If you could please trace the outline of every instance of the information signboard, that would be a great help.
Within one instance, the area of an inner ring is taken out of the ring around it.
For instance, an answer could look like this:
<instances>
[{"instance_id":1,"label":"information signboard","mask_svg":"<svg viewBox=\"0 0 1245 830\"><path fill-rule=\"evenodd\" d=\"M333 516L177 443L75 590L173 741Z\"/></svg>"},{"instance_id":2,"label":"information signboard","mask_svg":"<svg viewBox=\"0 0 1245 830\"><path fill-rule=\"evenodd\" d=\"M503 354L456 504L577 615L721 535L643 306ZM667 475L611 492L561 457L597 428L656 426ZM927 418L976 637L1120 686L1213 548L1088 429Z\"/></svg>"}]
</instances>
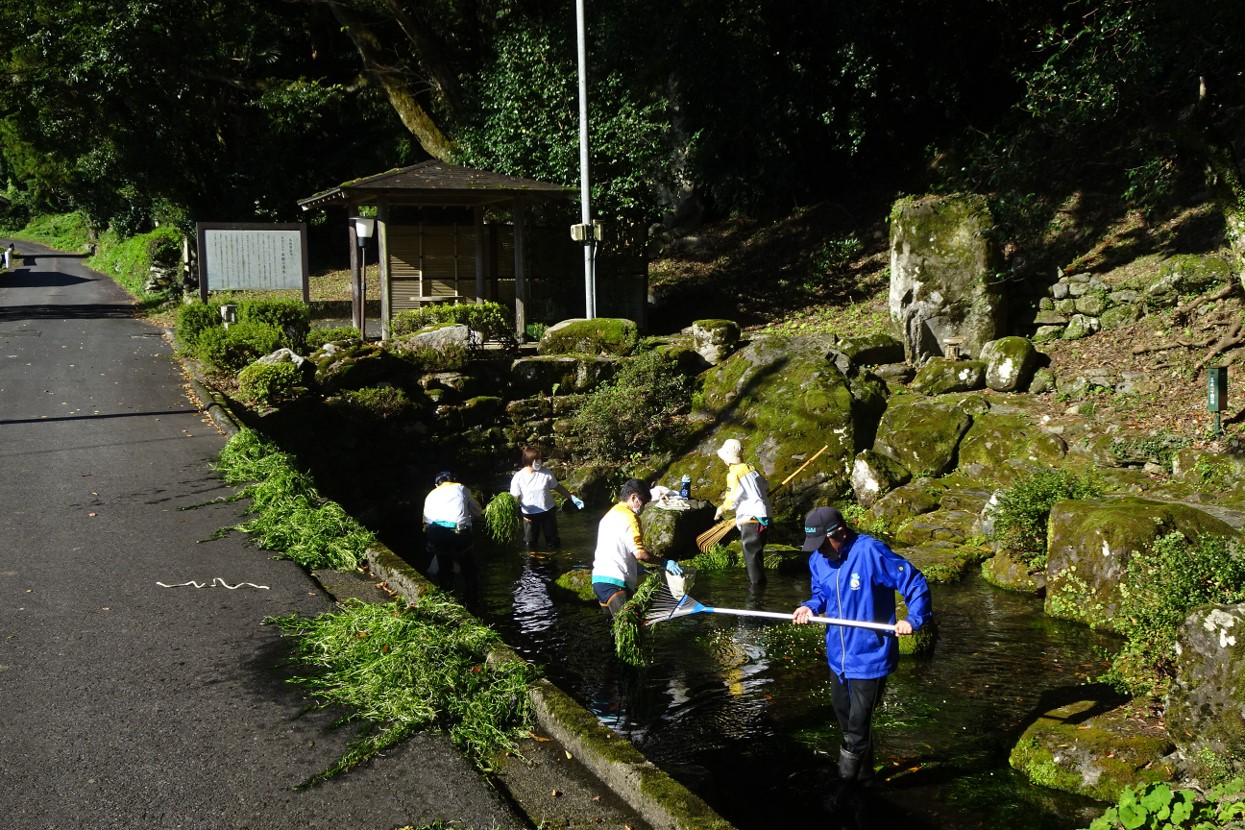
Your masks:
<instances>
[{"instance_id":1,"label":"information signboard","mask_svg":"<svg viewBox=\"0 0 1245 830\"><path fill-rule=\"evenodd\" d=\"M304 301L309 301L306 225L300 224L230 223L198 223L199 275L201 295L206 302L210 291L227 291L301 289Z\"/></svg>"}]
</instances>

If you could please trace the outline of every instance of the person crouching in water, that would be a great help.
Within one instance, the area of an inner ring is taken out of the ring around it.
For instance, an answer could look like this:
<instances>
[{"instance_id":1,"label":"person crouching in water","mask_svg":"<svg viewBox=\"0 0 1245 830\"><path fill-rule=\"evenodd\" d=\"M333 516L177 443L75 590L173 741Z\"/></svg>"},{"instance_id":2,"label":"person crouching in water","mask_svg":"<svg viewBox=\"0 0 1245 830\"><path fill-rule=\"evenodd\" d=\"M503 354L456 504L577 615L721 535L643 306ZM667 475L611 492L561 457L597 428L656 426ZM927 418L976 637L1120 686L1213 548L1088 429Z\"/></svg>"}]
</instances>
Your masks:
<instances>
[{"instance_id":1,"label":"person crouching in water","mask_svg":"<svg viewBox=\"0 0 1245 830\"><path fill-rule=\"evenodd\" d=\"M455 481L452 472L444 471L435 476L435 487L426 497L423 510L423 519L428 553L432 556L427 575L435 578L440 586L447 590L452 589L456 570L463 574L466 591L473 592L477 581L477 572L472 550L472 522L484 514L476 500L465 486Z\"/></svg>"},{"instance_id":2,"label":"person crouching in water","mask_svg":"<svg viewBox=\"0 0 1245 830\"><path fill-rule=\"evenodd\" d=\"M592 571L592 587L601 607L615 617L637 589L639 580L639 561L663 565L666 571L673 574L681 574L683 569L673 560L665 560L652 554L644 547L638 516L650 499L650 486L635 478L627 480L621 487L618 501L600 521Z\"/></svg>"},{"instance_id":3,"label":"person crouching in water","mask_svg":"<svg viewBox=\"0 0 1245 830\"><path fill-rule=\"evenodd\" d=\"M852 531L836 508L821 507L807 514L803 550L810 553L811 599L794 609L793 623L806 624L815 615L858 621L894 624L896 636L906 636L921 628L933 615L929 585L920 571L878 539ZM886 679L898 665L898 643L889 633L866 628L830 624L826 632L826 653L831 675L831 701L842 735L838 769L840 783L848 787L873 775L872 715L883 695ZM902 595L908 609L908 618L896 622L895 591Z\"/></svg>"},{"instance_id":4,"label":"person crouching in water","mask_svg":"<svg viewBox=\"0 0 1245 830\"><path fill-rule=\"evenodd\" d=\"M583 510L584 502L559 483L553 474L543 466L543 455L539 447L527 446L522 449L523 468L513 475L510 485L509 493L518 500L523 523L523 531L526 548L531 553L538 553L540 549L540 538L542 534L550 550L558 550L560 542L555 506L552 495L555 491L572 502L578 509Z\"/></svg>"},{"instance_id":5,"label":"person crouching in water","mask_svg":"<svg viewBox=\"0 0 1245 830\"><path fill-rule=\"evenodd\" d=\"M742 548L751 585L755 588L762 588L767 582L763 554L766 542L765 533L770 523L770 506L767 498L769 486L765 478L750 464L743 463L741 458L742 446L738 439L727 439L716 454L728 467L725 498L714 514L715 523L725 511L735 510L736 525L740 532Z\"/></svg>"}]
</instances>

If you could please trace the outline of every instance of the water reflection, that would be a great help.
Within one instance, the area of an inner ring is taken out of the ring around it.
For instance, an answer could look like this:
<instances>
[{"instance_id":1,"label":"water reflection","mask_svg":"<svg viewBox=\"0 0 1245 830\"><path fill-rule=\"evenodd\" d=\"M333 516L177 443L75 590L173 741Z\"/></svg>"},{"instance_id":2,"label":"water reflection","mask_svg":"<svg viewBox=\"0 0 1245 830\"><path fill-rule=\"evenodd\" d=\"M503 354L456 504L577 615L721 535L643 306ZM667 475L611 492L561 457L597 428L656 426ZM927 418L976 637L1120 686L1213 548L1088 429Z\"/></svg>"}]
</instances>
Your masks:
<instances>
[{"instance_id":1,"label":"water reflection","mask_svg":"<svg viewBox=\"0 0 1245 830\"><path fill-rule=\"evenodd\" d=\"M937 828L999 827L1064 828L1087 825L1092 803L1032 787L1007 767L1007 752L1043 692L1077 684L1103 670L1094 650L1111 645L1103 635L1044 617L1038 600L998 591L974 576L955 586L933 586L940 636L932 659L903 659L876 717L878 760L887 762L893 778L848 807L831 807L838 741L820 628L703 613L662 623L647 630L651 661L639 670L615 660L608 620L595 603L567 599L552 583L564 571L590 566L597 515L587 512L559 517L565 549L536 558L516 550L481 550L483 594L477 610L520 653L543 666L550 677L647 756L695 790L741 830L800 820L864 828L888 827L901 820L910 826ZM734 572L699 575L693 593L698 600L718 607L789 611L807 597L807 579L775 574L762 594L751 593L743 567Z\"/></svg>"}]
</instances>

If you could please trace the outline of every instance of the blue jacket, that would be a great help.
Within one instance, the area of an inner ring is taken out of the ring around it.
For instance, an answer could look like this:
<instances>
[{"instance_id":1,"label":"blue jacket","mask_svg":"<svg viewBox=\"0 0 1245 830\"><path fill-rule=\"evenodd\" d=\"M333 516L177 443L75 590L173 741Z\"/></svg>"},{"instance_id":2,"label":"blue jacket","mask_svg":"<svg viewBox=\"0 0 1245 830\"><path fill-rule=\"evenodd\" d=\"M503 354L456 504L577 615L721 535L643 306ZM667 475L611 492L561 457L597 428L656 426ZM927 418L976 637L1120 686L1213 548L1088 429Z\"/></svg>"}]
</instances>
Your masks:
<instances>
[{"instance_id":1,"label":"blue jacket","mask_svg":"<svg viewBox=\"0 0 1245 830\"><path fill-rule=\"evenodd\" d=\"M862 534L856 536L835 560L829 560L819 552L812 553L809 560L812 598L804 603L815 615L870 622L895 623L895 591L901 594L908 608L908 619L914 630L926 623L932 614L929 585L920 571L877 539ZM828 624L826 635L826 654L831 671L845 679L875 679L893 673L898 661L898 645L895 635L871 629Z\"/></svg>"}]
</instances>

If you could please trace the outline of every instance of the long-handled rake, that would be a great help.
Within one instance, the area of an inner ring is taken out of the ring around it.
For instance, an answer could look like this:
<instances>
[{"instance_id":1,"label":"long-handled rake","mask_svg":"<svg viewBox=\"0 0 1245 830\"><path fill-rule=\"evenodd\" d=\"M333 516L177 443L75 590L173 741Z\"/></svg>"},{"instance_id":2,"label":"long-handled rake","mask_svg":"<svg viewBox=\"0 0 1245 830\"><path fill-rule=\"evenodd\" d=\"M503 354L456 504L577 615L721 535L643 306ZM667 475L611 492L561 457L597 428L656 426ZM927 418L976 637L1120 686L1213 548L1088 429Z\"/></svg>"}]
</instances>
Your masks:
<instances>
[{"instance_id":1,"label":"long-handled rake","mask_svg":"<svg viewBox=\"0 0 1245 830\"><path fill-rule=\"evenodd\" d=\"M697 547L702 553L707 551L722 540L735 526L735 518L726 518L721 520L708 530L700 534L696 540ZM790 475L771 491L770 495L777 493L817 458L828 449L828 445L824 445L821 449L808 459Z\"/></svg>"},{"instance_id":2,"label":"long-handled rake","mask_svg":"<svg viewBox=\"0 0 1245 830\"><path fill-rule=\"evenodd\" d=\"M792 615L788 613L712 607L705 606L684 591L691 581L685 578L680 584L668 576L666 584L658 587L652 598L645 620L646 625L650 626L667 620L698 613L711 613L792 621ZM825 624L864 628L894 633L896 627L892 624L814 616L809 621Z\"/></svg>"}]
</instances>

